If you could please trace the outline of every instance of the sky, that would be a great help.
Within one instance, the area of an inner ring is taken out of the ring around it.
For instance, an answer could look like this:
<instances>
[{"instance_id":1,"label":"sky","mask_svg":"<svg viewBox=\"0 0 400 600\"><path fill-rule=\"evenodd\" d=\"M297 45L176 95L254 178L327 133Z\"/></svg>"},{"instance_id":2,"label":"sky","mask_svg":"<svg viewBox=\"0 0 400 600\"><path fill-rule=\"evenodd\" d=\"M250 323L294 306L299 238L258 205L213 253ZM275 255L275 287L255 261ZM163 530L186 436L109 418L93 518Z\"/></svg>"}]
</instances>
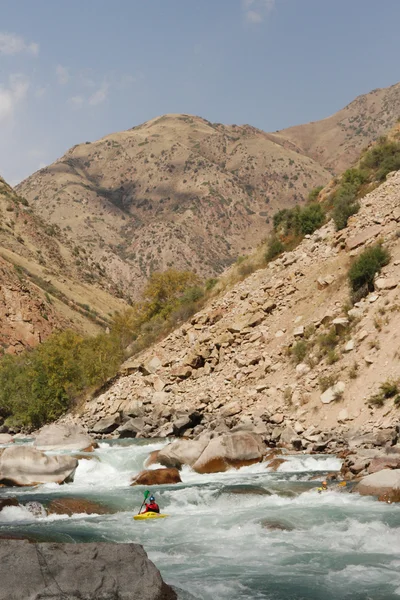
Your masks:
<instances>
[{"instance_id":1,"label":"sky","mask_svg":"<svg viewBox=\"0 0 400 600\"><path fill-rule=\"evenodd\" d=\"M61 156L73 145L98 139L106 134L126 129L162 114L182 112L201 116L213 122L248 124L270 131L327 117L343 107L358 95L400 82L400 38L398 31L400 20L400 0L67 0L0 0L0 174L12 185Z\"/></svg>"}]
</instances>

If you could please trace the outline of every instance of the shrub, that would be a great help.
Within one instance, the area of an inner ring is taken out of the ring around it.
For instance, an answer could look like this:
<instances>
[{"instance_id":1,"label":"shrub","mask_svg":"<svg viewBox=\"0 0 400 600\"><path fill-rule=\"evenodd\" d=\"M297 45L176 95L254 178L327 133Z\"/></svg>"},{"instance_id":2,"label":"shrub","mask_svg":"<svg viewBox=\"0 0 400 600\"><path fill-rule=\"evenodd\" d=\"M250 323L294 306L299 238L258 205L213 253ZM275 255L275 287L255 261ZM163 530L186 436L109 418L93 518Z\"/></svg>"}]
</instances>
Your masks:
<instances>
[{"instance_id":1,"label":"shrub","mask_svg":"<svg viewBox=\"0 0 400 600\"><path fill-rule=\"evenodd\" d=\"M308 201L311 202L315 202L323 188L323 186L318 186L312 189L311 189L308 195Z\"/></svg>"},{"instance_id":2,"label":"shrub","mask_svg":"<svg viewBox=\"0 0 400 600\"><path fill-rule=\"evenodd\" d=\"M363 251L354 261L349 270L348 276L351 288L354 293L361 289L367 292L374 289L373 281L376 274L380 272L381 268L389 263L390 257L389 253L381 244L377 244Z\"/></svg>"},{"instance_id":3,"label":"shrub","mask_svg":"<svg viewBox=\"0 0 400 600\"><path fill-rule=\"evenodd\" d=\"M92 338L84 338L75 332L68 330L53 335L35 349L25 352L18 356L5 355L0 362L0 414L4 417L12 417L13 421L22 425L38 427L61 416L71 405L81 392L88 387L99 385L115 374L123 357L117 339L110 335L101 334Z\"/></svg>"},{"instance_id":4,"label":"shrub","mask_svg":"<svg viewBox=\"0 0 400 600\"><path fill-rule=\"evenodd\" d=\"M375 146L368 151L361 162L362 167L372 170L379 181L383 181L389 172L399 170L400 168L400 142L390 141L383 137L378 142Z\"/></svg>"},{"instance_id":5,"label":"shrub","mask_svg":"<svg viewBox=\"0 0 400 600\"><path fill-rule=\"evenodd\" d=\"M274 230L281 233L285 236L296 236L310 234L322 225L325 219L325 214L322 205L316 202L305 205L304 209L297 206L292 209L284 209L276 213L273 217Z\"/></svg>"},{"instance_id":6,"label":"shrub","mask_svg":"<svg viewBox=\"0 0 400 600\"><path fill-rule=\"evenodd\" d=\"M381 384L380 389L381 392L385 399L386 398L390 398L396 396L399 392L399 390L397 382L389 380L387 380L387 381Z\"/></svg>"},{"instance_id":7,"label":"shrub","mask_svg":"<svg viewBox=\"0 0 400 600\"><path fill-rule=\"evenodd\" d=\"M330 375L328 376L320 376L319 379L319 385L322 392L324 392L329 388L333 386L337 383L337 379L335 375Z\"/></svg>"},{"instance_id":8,"label":"shrub","mask_svg":"<svg viewBox=\"0 0 400 600\"><path fill-rule=\"evenodd\" d=\"M296 364L303 362L308 352L308 344L303 340L298 340L290 349L290 355L293 360Z\"/></svg>"},{"instance_id":9,"label":"shrub","mask_svg":"<svg viewBox=\"0 0 400 600\"><path fill-rule=\"evenodd\" d=\"M324 223L325 217L324 211L320 203L311 203L302 209L299 214L300 232L305 235L313 233L317 229Z\"/></svg>"},{"instance_id":10,"label":"shrub","mask_svg":"<svg viewBox=\"0 0 400 600\"><path fill-rule=\"evenodd\" d=\"M341 196L335 200L332 215L337 231L344 229L348 223L348 219L359 211L360 206L353 196Z\"/></svg>"},{"instance_id":11,"label":"shrub","mask_svg":"<svg viewBox=\"0 0 400 600\"><path fill-rule=\"evenodd\" d=\"M273 236L269 241L267 247L267 251L265 255L265 257L266 261L270 261L272 260L281 254L285 249L285 247L282 241L276 236Z\"/></svg>"}]
</instances>

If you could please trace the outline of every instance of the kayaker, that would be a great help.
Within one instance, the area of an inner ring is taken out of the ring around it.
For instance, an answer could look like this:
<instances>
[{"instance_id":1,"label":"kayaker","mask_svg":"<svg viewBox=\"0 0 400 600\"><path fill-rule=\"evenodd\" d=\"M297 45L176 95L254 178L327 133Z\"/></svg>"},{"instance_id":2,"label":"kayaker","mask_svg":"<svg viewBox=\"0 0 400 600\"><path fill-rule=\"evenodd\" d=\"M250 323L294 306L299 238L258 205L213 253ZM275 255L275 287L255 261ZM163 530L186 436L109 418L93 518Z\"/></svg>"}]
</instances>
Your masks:
<instances>
[{"instance_id":1,"label":"kayaker","mask_svg":"<svg viewBox=\"0 0 400 600\"><path fill-rule=\"evenodd\" d=\"M325 491L328 489L327 486L327 482L325 481L323 481L320 488L318 488L318 493L322 493L320 492Z\"/></svg>"},{"instance_id":2,"label":"kayaker","mask_svg":"<svg viewBox=\"0 0 400 600\"><path fill-rule=\"evenodd\" d=\"M158 505L155 501L155 500L154 496L150 496L149 501L150 502L145 504L145 511L144 509L143 513L151 512L160 513L160 509Z\"/></svg>"}]
</instances>

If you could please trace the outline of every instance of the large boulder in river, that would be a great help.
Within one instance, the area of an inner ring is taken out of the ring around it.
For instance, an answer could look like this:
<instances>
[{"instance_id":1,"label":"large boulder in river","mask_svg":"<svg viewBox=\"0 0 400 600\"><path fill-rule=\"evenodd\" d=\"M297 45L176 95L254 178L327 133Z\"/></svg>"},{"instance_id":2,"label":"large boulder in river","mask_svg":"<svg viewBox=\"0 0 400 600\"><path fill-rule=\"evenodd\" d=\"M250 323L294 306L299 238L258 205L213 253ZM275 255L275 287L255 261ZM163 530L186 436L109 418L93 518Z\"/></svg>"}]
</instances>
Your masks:
<instances>
[{"instance_id":1,"label":"large boulder in river","mask_svg":"<svg viewBox=\"0 0 400 600\"><path fill-rule=\"evenodd\" d=\"M367 495L378 496L381 500L400 502L400 469L385 469L363 477L353 490L363 495Z\"/></svg>"},{"instance_id":2,"label":"large boulder in river","mask_svg":"<svg viewBox=\"0 0 400 600\"><path fill-rule=\"evenodd\" d=\"M5 508L12 506L17 508L19 505L17 498L13 497L9 497L11 498L0 498L0 513L4 507Z\"/></svg>"},{"instance_id":3,"label":"large boulder in river","mask_svg":"<svg viewBox=\"0 0 400 600\"><path fill-rule=\"evenodd\" d=\"M10 434L6 433L0 433L0 444L6 444L13 443L13 438Z\"/></svg>"},{"instance_id":4,"label":"large boulder in river","mask_svg":"<svg viewBox=\"0 0 400 600\"><path fill-rule=\"evenodd\" d=\"M51 502L47 508L47 514L63 514L71 516L74 514L99 514L99 515L112 513L113 511L104 505L84 498L79 498L67 497L65 498L57 498L51 501Z\"/></svg>"},{"instance_id":5,"label":"large boulder in river","mask_svg":"<svg viewBox=\"0 0 400 600\"><path fill-rule=\"evenodd\" d=\"M166 467L175 467L179 469L184 465L192 466L198 459L209 443L209 439L203 439L196 440L178 440L169 444L157 452L157 462Z\"/></svg>"},{"instance_id":6,"label":"large boulder in river","mask_svg":"<svg viewBox=\"0 0 400 600\"><path fill-rule=\"evenodd\" d=\"M192 466L195 471L199 473L210 473L223 472L231 468L238 468L263 461L264 447L261 439L258 435L248 432L237 432L235 433L225 434L219 437L211 439L202 453Z\"/></svg>"},{"instance_id":7,"label":"large boulder in river","mask_svg":"<svg viewBox=\"0 0 400 600\"><path fill-rule=\"evenodd\" d=\"M52 482L60 484L66 482L71 481L78 464L77 459L67 455L47 456L42 452L30 446L14 446L5 449L0 458L0 483L4 483L8 485L23 486L30 486L39 484Z\"/></svg>"},{"instance_id":8,"label":"large boulder in river","mask_svg":"<svg viewBox=\"0 0 400 600\"><path fill-rule=\"evenodd\" d=\"M176 600L176 593L165 583L156 567L148 558L142 547L136 544L90 543L48 543L32 544L26 541L0 540L0 600L23 600L45 598L53 600L79 599L92 600L108 599L131 600Z\"/></svg>"},{"instance_id":9,"label":"large boulder in river","mask_svg":"<svg viewBox=\"0 0 400 600\"><path fill-rule=\"evenodd\" d=\"M54 423L43 427L38 434L34 442L36 448L48 451L56 450L85 451L92 451L97 445L82 427L74 424L66 424Z\"/></svg>"},{"instance_id":10,"label":"large boulder in river","mask_svg":"<svg viewBox=\"0 0 400 600\"><path fill-rule=\"evenodd\" d=\"M180 483L181 481L180 475L178 469L174 468L162 468L160 469L144 470L139 473L133 480L131 485L142 485L149 486Z\"/></svg>"}]
</instances>

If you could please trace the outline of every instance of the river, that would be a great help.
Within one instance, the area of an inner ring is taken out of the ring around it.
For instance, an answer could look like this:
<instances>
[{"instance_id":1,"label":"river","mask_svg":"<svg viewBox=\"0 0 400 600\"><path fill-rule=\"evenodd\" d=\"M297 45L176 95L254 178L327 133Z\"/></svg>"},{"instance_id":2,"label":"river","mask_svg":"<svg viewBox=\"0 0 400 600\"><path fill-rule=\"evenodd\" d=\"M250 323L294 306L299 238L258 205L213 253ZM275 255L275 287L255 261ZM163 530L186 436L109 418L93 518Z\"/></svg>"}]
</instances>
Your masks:
<instances>
[{"instance_id":1,"label":"river","mask_svg":"<svg viewBox=\"0 0 400 600\"><path fill-rule=\"evenodd\" d=\"M168 518L146 522L134 521L132 517L142 503L144 487L129 487L131 477L141 469L148 454L166 444L145 440L124 442L102 442L91 460L80 460L73 483L64 485L48 484L33 488L0 488L0 497L17 496L22 504L34 500L46 505L53 499L69 496L100 501L116 511L109 515L86 515L35 517L23 507L6 507L0 513L0 534L26 535L30 539L71 542L85 541L134 542L142 544L167 581L177 589L180 600L364 600L400 600L400 506L383 504L370 498L333 490L318 494L316 488L326 473L340 469L340 461L332 456L291 455L275 472L270 472L263 463L215 475L199 475L184 467L181 484L152 489L163 512L169 514Z\"/></svg>"}]
</instances>

